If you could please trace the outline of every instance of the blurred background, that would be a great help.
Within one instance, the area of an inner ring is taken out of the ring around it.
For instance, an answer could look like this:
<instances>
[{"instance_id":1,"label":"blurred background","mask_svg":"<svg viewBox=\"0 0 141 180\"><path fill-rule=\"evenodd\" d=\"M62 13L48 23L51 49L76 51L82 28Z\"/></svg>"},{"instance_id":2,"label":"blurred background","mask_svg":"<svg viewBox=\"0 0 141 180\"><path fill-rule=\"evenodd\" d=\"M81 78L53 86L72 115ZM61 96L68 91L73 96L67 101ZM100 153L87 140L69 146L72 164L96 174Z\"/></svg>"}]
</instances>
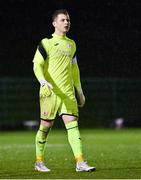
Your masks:
<instances>
[{"instance_id":1,"label":"blurred background","mask_svg":"<svg viewBox=\"0 0 141 180\"><path fill-rule=\"evenodd\" d=\"M33 73L32 60L37 46L41 39L53 33L53 29L51 23L51 16L55 9L65 8L69 11L71 19L71 29L67 36L76 40L78 62L81 74L81 79L86 99L86 104L84 108L80 110L80 126L84 128L93 128L97 127L108 128L135 127L141 126L141 39L141 2L136 0L132 1L126 0L119 1L111 0L95 0L79 1L73 0L69 1L65 0L38 0L34 1L30 0L1 0L0 3L0 88L0 130L4 130L33 129L37 127L39 122L39 108L38 95L39 85ZM61 128L63 126L61 121L58 117L54 126Z\"/></svg>"}]
</instances>

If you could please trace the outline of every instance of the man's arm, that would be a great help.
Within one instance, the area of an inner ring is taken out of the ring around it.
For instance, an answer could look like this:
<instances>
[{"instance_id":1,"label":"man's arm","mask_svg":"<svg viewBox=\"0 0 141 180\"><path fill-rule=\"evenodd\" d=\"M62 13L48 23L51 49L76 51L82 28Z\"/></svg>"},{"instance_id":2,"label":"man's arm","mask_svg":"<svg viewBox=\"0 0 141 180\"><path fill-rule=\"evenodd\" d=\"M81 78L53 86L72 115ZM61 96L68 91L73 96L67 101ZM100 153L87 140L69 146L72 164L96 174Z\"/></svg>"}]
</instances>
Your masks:
<instances>
[{"instance_id":1,"label":"man's arm","mask_svg":"<svg viewBox=\"0 0 141 180\"><path fill-rule=\"evenodd\" d=\"M79 107L83 107L85 103L85 97L83 93L82 86L81 88L80 73L79 68L77 63L77 59L76 56L75 56L72 61L72 72L74 85L76 96L76 97L78 104Z\"/></svg>"},{"instance_id":2,"label":"man's arm","mask_svg":"<svg viewBox=\"0 0 141 180\"><path fill-rule=\"evenodd\" d=\"M33 70L36 77L40 83L40 85L42 81L45 81L44 73L43 72L44 64L44 60L38 49L37 48L33 61L34 65L33 63Z\"/></svg>"},{"instance_id":3,"label":"man's arm","mask_svg":"<svg viewBox=\"0 0 141 180\"><path fill-rule=\"evenodd\" d=\"M44 68L45 58L47 57L45 49L44 49L42 44L41 43L39 44L34 57L33 62L33 70L36 77L40 83L41 86L40 91L40 96L43 97L49 96L51 93L51 89L53 89L52 85L48 82L47 81L45 78L44 73Z\"/></svg>"}]
</instances>

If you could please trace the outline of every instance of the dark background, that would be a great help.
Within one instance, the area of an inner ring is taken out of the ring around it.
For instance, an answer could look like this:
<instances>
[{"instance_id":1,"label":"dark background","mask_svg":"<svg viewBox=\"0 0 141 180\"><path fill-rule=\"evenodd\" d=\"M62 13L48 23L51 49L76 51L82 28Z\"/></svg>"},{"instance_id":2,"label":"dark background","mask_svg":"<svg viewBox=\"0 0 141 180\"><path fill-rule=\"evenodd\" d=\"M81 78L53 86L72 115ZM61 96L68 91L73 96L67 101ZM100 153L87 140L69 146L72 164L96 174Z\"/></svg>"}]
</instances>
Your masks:
<instances>
[{"instance_id":1,"label":"dark background","mask_svg":"<svg viewBox=\"0 0 141 180\"><path fill-rule=\"evenodd\" d=\"M74 39L77 45L77 51L78 61L81 73L83 89L86 97L86 103L84 109L80 109L81 127L112 127L116 119L123 118L126 127L141 127L141 98L140 94L141 90L141 62L140 64L141 55L141 1L133 0L89 0L85 1L79 0L17 0L1 0L0 3L0 121L0 129L12 129L23 128L23 124L27 121L32 120L34 122L39 119L39 103L38 96L39 84L33 73L33 64L32 62L36 48L41 39L50 36L53 32L51 17L55 9L66 8L70 14L71 20L71 28L68 37ZM56 126L58 127L59 122Z\"/></svg>"},{"instance_id":2,"label":"dark background","mask_svg":"<svg viewBox=\"0 0 141 180\"><path fill-rule=\"evenodd\" d=\"M141 54L141 1L133 0L132 1L126 0L119 1L117 0L97 0L78 1L74 0L70 1L64 0L53 0L49 1L45 0L39 0L35 1L29 0L7 0L3 1L0 1L0 77L10 76L17 77L29 77L33 76L32 65L32 61L38 42L43 38L53 33L53 29L51 25L51 16L55 9L65 8L69 11L71 19L71 29L68 36L76 41L77 45L77 53L82 77L133 77L131 78L141 77L141 62L140 64Z\"/></svg>"}]
</instances>

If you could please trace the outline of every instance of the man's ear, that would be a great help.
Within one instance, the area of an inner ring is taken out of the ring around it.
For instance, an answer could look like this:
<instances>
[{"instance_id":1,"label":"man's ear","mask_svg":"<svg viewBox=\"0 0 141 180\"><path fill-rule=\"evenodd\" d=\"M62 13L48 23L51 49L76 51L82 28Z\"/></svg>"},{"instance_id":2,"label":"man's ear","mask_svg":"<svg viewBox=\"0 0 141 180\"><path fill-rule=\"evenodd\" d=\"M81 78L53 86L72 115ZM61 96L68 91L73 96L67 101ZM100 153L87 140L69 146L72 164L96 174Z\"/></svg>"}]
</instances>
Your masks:
<instances>
[{"instance_id":1,"label":"man's ear","mask_svg":"<svg viewBox=\"0 0 141 180\"><path fill-rule=\"evenodd\" d=\"M55 28L56 25L56 22L54 21L53 20L52 24Z\"/></svg>"}]
</instances>

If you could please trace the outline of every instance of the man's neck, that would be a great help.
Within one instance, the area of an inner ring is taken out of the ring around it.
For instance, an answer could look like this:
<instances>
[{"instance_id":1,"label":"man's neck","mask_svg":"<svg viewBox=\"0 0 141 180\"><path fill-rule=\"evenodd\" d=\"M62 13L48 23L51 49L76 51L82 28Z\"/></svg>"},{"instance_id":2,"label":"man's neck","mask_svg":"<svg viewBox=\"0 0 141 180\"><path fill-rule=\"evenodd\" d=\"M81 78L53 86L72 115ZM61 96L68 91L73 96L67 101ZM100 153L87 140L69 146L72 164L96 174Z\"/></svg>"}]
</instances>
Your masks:
<instances>
[{"instance_id":1,"label":"man's neck","mask_svg":"<svg viewBox=\"0 0 141 180\"><path fill-rule=\"evenodd\" d=\"M56 30L55 31L54 33L59 36L66 36L66 33L60 32Z\"/></svg>"}]
</instances>

